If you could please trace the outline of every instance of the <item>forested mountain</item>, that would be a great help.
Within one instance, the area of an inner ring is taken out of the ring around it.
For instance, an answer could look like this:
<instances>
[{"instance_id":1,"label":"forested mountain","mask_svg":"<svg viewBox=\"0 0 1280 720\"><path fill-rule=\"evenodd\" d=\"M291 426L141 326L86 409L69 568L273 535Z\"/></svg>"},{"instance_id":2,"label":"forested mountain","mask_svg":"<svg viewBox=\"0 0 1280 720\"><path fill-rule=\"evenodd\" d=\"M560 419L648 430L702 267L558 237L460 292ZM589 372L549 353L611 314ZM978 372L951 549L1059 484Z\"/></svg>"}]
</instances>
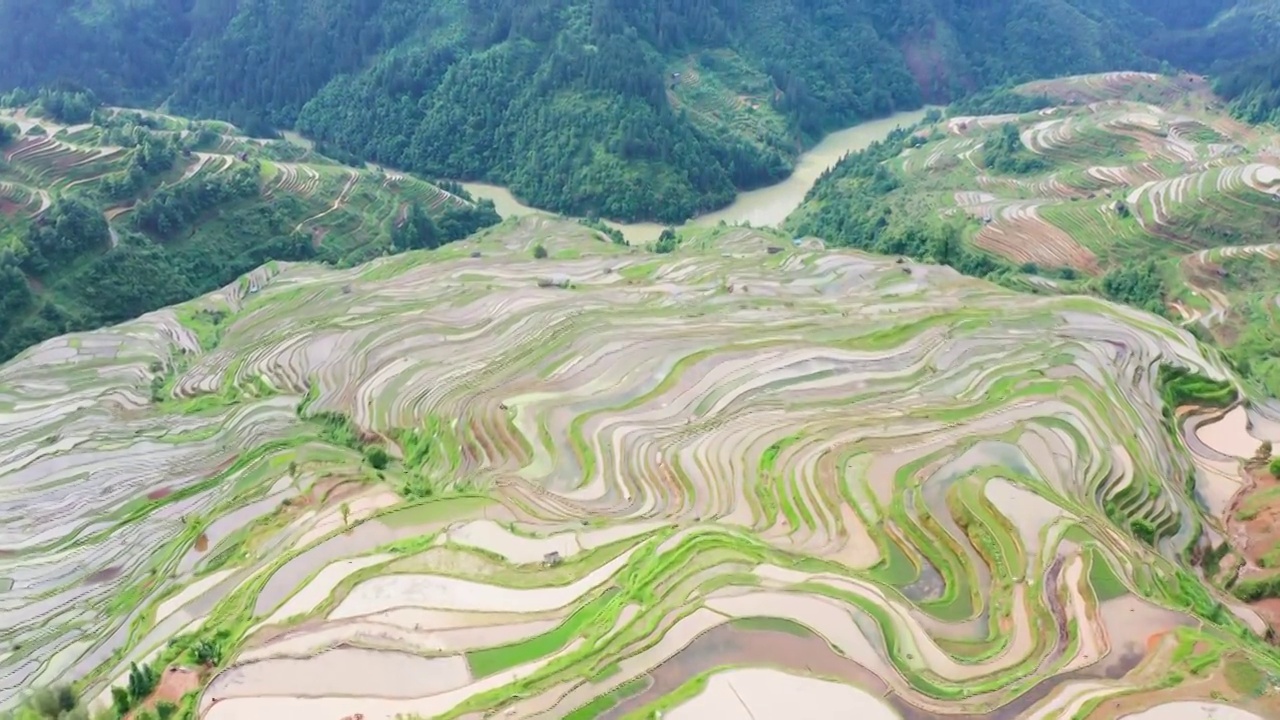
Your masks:
<instances>
[{"instance_id":1,"label":"forested mountain","mask_svg":"<svg viewBox=\"0 0 1280 720\"><path fill-rule=\"evenodd\" d=\"M1214 85L1215 90L1231 103L1233 112L1240 118L1253 123L1270 122L1280 124L1280 54L1269 54L1222 70Z\"/></svg>"},{"instance_id":2,"label":"forested mountain","mask_svg":"<svg viewBox=\"0 0 1280 720\"><path fill-rule=\"evenodd\" d=\"M1199 28L1224 11L1226 0L997 0L240 0L0 0L0 88L67 82L85 86L109 102L166 103L173 111L231 120L252 132L294 127L343 151L427 175L501 182L531 204L577 214L676 221L730 201L736 190L768 183L788 174L799 150L828 130L901 109L949 100L979 87L1064 73L1157 67L1159 38Z\"/></svg>"}]
</instances>

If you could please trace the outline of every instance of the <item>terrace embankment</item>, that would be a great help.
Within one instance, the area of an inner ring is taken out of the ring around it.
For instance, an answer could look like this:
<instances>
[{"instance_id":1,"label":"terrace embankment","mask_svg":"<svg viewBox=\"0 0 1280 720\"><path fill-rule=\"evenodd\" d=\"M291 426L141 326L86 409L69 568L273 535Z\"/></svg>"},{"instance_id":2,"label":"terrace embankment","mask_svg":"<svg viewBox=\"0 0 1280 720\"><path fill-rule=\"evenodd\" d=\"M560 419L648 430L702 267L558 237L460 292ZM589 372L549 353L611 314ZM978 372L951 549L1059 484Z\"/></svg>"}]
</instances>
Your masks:
<instances>
[{"instance_id":1,"label":"terrace embankment","mask_svg":"<svg viewBox=\"0 0 1280 720\"><path fill-rule=\"evenodd\" d=\"M128 671L129 660L210 666L214 676L198 703L205 720L291 716L568 717L695 712L741 684L737 672L770 668L767 683L812 674L824 693L904 717L1017 717L1042 712L1085 684L1100 694L1146 694L1191 662L1174 649L1203 642L1198 658L1219 659L1228 647L1266 664L1268 657L1184 565L1214 521L1187 491L1196 462L1166 425L1160 368L1174 364L1217 382L1233 376L1186 331L1158 318L1094 299L1017 295L943 268L841 251L745 227L690 231L676 252L661 256L617 245L579 223L530 216L436 251L391 257L345 270L279 263L213 295L100 332L53 339L0 369L0 434L15 450L0 463L2 486L27 512L0 526L0 568L22 605L0 609L21 648L0 658L0 667L30 683L41 677L86 677L96 693ZM216 337L201 321L218 311Z\"/></svg>"}]
</instances>

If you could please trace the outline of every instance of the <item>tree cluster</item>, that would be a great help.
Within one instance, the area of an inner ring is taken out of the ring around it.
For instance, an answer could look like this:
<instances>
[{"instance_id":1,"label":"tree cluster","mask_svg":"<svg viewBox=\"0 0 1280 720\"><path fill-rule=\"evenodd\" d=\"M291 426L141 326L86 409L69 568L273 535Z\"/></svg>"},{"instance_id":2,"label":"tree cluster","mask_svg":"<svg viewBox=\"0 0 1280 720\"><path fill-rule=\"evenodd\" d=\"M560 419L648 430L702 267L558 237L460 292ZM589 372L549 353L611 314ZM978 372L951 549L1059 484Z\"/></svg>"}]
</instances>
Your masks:
<instances>
[{"instance_id":1,"label":"tree cluster","mask_svg":"<svg viewBox=\"0 0 1280 720\"><path fill-rule=\"evenodd\" d=\"M1022 142L1017 126L1012 123L1004 123L997 132L989 133L984 140L982 151L983 163L986 168L998 173L1011 174L1027 174L1044 171L1050 166L1047 161L1029 151Z\"/></svg>"}]
</instances>

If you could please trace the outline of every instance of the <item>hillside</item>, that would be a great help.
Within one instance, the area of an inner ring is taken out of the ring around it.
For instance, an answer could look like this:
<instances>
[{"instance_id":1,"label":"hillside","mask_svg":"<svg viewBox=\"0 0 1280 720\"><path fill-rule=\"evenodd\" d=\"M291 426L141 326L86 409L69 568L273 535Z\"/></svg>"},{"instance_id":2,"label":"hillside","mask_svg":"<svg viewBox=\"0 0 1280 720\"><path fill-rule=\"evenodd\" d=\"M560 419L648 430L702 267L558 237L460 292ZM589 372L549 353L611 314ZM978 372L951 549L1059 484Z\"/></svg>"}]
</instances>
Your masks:
<instances>
[{"instance_id":1,"label":"hillside","mask_svg":"<svg viewBox=\"0 0 1280 720\"><path fill-rule=\"evenodd\" d=\"M48 92L35 107L0 110L0 195L0 358L8 358L48 336L115 323L216 289L268 261L313 259L346 266L392 251L451 242L500 220L490 204L474 202L455 186L430 184L405 174L341 165L305 145L250 139L226 123L190 121L176 116L109 108L85 109L85 122L68 126L48 116L49 106L64 114L76 96Z\"/></svg>"},{"instance_id":2,"label":"hillside","mask_svg":"<svg viewBox=\"0 0 1280 720\"><path fill-rule=\"evenodd\" d=\"M279 717L606 717L734 717L731 681L756 717L779 717L769 698L810 696L905 718L1013 718L1066 706L1118 714L1210 697L1275 718L1280 661L1256 612L1200 579L1196 567L1229 552L1220 506L1196 501L1234 491L1238 448L1280 437L1280 425L1242 407L1217 420L1235 394L1232 372L1171 322L1100 300L1021 295L940 267L823 248L820 241L733 227L696 231L663 256L619 246L580 224L529 216L431 252L412 252L341 270L307 263L271 263L218 291L111 328L54 338L0 368L0 436L6 446L0 573L10 599L1 667L20 687L51 674L86 679L77 689L113 717L163 697L208 720Z\"/></svg>"},{"instance_id":3,"label":"hillside","mask_svg":"<svg viewBox=\"0 0 1280 720\"><path fill-rule=\"evenodd\" d=\"M1004 103L1013 113L948 117L841 163L815 186L806 204L787 222L795 232L822 236L838 244L932 258L971 273L1037 292L1095 292L1169 317L1222 346L1257 397L1280 397L1280 300L1277 296L1276 237L1280 227L1280 131L1241 124L1227 114L1202 77L1115 73L1032 83L993 98L990 109Z\"/></svg>"},{"instance_id":4,"label":"hillside","mask_svg":"<svg viewBox=\"0 0 1280 720\"><path fill-rule=\"evenodd\" d=\"M1165 57L1146 45L1170 32L1194 32L1229 8L1223 0L1154 3L1147 0L1004 0L1000 2L784 0L262 0L239 2L124 0L0 0L0 90L73 82L112 102L230 120L256 133L290 127L365 159L431 176L505 184L531 205L576 215L675 222L730 202L737 190L766 184L790 173L798 151L828 131L898 110L947 101L978 88L1056 74L1156 68Z\"/></svg>"}]
</instances>

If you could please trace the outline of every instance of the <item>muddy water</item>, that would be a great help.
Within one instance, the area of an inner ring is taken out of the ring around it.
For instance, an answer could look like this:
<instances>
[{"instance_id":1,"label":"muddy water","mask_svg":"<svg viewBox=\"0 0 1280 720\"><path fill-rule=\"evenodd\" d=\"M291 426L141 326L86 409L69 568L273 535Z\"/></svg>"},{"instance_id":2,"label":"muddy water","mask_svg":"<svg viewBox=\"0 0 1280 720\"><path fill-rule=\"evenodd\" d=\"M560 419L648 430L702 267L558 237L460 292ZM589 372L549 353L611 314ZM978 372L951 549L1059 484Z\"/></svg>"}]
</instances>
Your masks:
<instances>
[{"instance_id":1,"label":"muddy water","mask_svg":"<svg viewBox=\"0 0 1280 720\"><path fill-rule=\"evenodd\" d=\"M1216 421L1199 425L1195 432L1199 440L1216 452L1228 457L1237 458L1252 458L1261 442L1249 434L1247 413L1244 406L1238 406Z\"/></svg>"},{"instance_id":2,"label":"muddy water","mask_svg":"<svg viewBox=\"0 0 1280 720\"><path fill-rule=\"evenodd\" d=\"M798 635L772 630L747 630L727 623L704 633L678 653L645 675L648 685L644 691L623 701L600 716L604 719L617 719L637 710L673 691L694 676L721 666L769 666L792 672L806 673L834 678L881 697L904 720L936 720L939 715L913 705L892 691L883 680L857 663L832 651L826 641L813 634ZM1058 688L1073 681L1098 678L1117 679L1137 666L1143 654L1130 652L1117 655L1106 667L1095 666L1043 680L1009 702L989 712L946 715L951 720L1015 720Z\"/></svg>"},{"instance_id":3,"label":"muddy water","mask_svg":"<svg viewBox=\"0 0 1280 720\"><path fill-rule=\"evenodd\" d=\"M771 186L741 193L730 206L693 218L687 225L710 226L723 221L729 224L748 222L757 227L778 226L800 203L821 174L848 153L863 149L873 142L882 139L895 127L910 125L922 119L927 109L899 113L832 133L821 142L798 158L794 172L785 180ZM482 183L462 183L474 197L493 199L497 211L505 217L542 212L523 203L504 187ZM640 244L656 240L664 226L656 223L610 223L612 227L620 229L630 242Z\"/></svg>"},{"instance_id":4,"label":"muddy water","mask_svg":"<svg viewBox=\"0 0 1280 720\"><path fill-rule=\"evenodd\" d=\"M399 532L378 521L369 521L358 526L345 534L334 536L302 553L289 561L272 575L258 596L255 607L255 615L264 615L277 607L308 577L333 561L366 553L383 544L415 534L412 530Z\"/></svg>"},{"instance_id":5,"label":"muddy water","mask_svg":"<svg viewBox=\"0 0 1280 720\"><path fill-rule=\"evenodd\" d=\"M187 552L179 563L178 572L184 574L191 572L201 560L205 558L207 550L237 531L278 508L284 501L297 495L297 489L288 488L283 491L275 493L241 507L220 517L212 522L202 535L198 537L192 549Z\"/></svg>"},{"instance_id":6,"label":"muddy water","mask_svg":"<svg viewBox=\"0 0 1280 720\"><path fill-rule=\"evenodd\" d=\"M1140 713L1125 715L1124 720L1264 720L1261 716L1244 710L1217 703L1194 701L1179 701L1164 704Z\"/></svg>"},{"instance_id":7,"label":"muddy water","mask_svg":"<svg viewBox=\"0 0 1280 720\"><path fill-rule=\"evenodd\" d=\"M266 695L301 696L313 695L362 696L385 698L417 698L449 691L466 685L471 679L466 661L460 655L435 658L426 658L406 653L355 648L338 648L305 659L285 658L259 661L232 668L222 673L211 683L207 694L210 698L251 697Z\"/></svg>"}]
</instances>

